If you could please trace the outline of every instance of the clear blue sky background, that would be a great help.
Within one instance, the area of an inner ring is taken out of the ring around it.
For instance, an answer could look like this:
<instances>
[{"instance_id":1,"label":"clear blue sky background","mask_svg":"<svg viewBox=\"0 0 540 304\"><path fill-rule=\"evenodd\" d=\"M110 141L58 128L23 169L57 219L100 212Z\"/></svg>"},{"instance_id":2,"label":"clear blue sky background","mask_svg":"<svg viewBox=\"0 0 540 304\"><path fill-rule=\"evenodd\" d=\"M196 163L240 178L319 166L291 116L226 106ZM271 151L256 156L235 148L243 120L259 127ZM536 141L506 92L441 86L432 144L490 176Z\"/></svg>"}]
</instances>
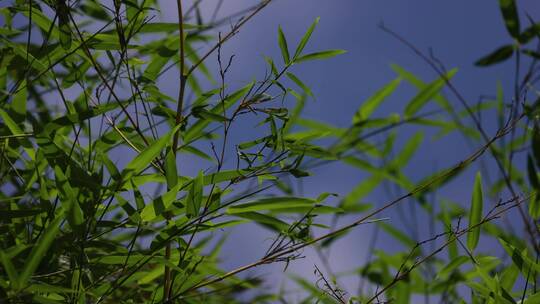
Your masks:
<instances>
[{"instance_id":1,"label":"clear blue sky background","mask_svg":"<svg viewBox=\"0 0 540 304\"><path fill-rule=\"evenodd\" d=\"M454 80L454 84L471 104L475 104L481 95L494 95L497 81L501 81L505 92L506 102L510 101L514 70L511 62L488 68L479 68L472 65L476 60L502 45L511 42L502 21L497 0L434 1L430 0L297 0L293 1L275 0L223 48L224 55L235 55L235 64L228 78L231 86L241 86L255 77L263 77L266 67L262 56L269 56L280 62L280 55L277 43L277 26L281 25L292 49L314 18L320 16L321 20L307 48L311 51L337 48L347 50L347 54L325 61L308 63L294 67L293 71L313 90L317 100L307 103L306 116L343 127L349 124L354 112L365 99L397 76L390 67L391 62L398 64L427 81L437 76L423 61L395 39L377 28L380 22L403 36L424 52L431 48L436 56L448 68L458 67L459 71ZM469 155L471 150L459 135L454 134L437 141L432 140L433 133L427 132L424 143L405 171L408 176L417 181L438 169L448 167ZM272 236L262 229L242 226L233 230L231 236L224 249L225 267L232 268L261 257L269 244L260 241ZM315 170L315 176L304 180L304 194L314 196L323 191L345 194L366 176L358 171L342 165L333 165ZM347 237L339 241L330 259L335 272L348 271L362 263L372 228L361 227ZM472 168L457 180L443 189L438 195L466 204L470 198L472 179L477 168ZM410 85L403 83L397 93L375 113L380 117L392 112L400 112L416 91ZM320 263L312 251L306 250L306 258L291 265L288 272L301 274L313 278L313 264ZM540 2L532 0L517 1L521 14L526 12L536 20L540 19ZM220 16L224 16L258 2L244 0L225 0ZM379 188L368 199L375 204L381 204L396 196ZM176 20L176 8L173 1L162 1L166 20ZM254 273L271 274L270 278L279 279L282 268L265 266ZM400 128L398 147L418 128ZM482 117L489 134L495 134L493 117ZM217 1L203 1L203 15L211 11ZM396 244L382 236L377 243L387 249ZM177 91L176 81L171 81L165 88L173 97ZM352 279L341 283L351 291L355 291L356 281ZM392 221L400 222L396 212L408 210L408 206L388 214ZM457 110L462 110L462 105L450 94L446 94ZM424 230L421 239L429 236ZM486 165L492 167L493 163L487 160ZM168 79L174 79L174 70ZM241 132L251 132L247 127ZM425 227L420 220L419 228ZM341 223L354 219L349 217Z\"/></svg>"}]
</instances>

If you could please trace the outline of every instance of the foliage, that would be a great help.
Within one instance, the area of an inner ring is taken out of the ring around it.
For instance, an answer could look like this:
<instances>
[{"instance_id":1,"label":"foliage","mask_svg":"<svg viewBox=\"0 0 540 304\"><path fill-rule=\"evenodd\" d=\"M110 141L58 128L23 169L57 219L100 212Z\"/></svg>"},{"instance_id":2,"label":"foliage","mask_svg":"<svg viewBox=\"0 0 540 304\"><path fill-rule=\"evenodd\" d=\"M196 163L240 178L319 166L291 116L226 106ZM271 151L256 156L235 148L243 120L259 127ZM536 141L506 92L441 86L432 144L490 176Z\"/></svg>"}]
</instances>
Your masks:
<instances>
[{"instance_id":1,"label":"foliage","mask_svg":"<svg viewBox=\"0 0 540 304\"><path fill-rule=\"evenodd\" d=\"M447 70L390 29L381 28L405 43L433 68L439 77L426 82L395 64L396 77L361 104L345 129L304 117L301 112L314 91L294 72L296 66L341 55L344 50L305 51L320 19L316 18L299 41L288 39L283 28L277 27L276 47L283 58L266 58L269 74L235 88L227 80L229 69L237 64L233 57L225 58L221 48L273 1L265 0L237 15L202 20L197 3L190 7L178 0L178 23L156 22L158 3L154 0L113 1L107 5L94 0L60 1L13 1L0 9L6 24L0 30L0 287L0 299L15 303L193 303L284 302L288 293L267 291L261 278L244 274L255 267L276 263L289 264L300 258L305 247L319 252L322 261L338 239L368 224L402 244L390 252L371 246L368 259L345 275L315 266L313 278L291 276L297 287L304 289L305 302L340 303L414 302L419 296L452 302L467 301L478 303L538 303L540 296L537 292L540 206L537 168L540 164L536 59L540 58L540 51L531 47L540 40L540 24L529 18L530 26L524 29L514 0L499 0L501 12L512 41L477 61L478 66L489 66L513 58L518 65L528 63L527 69L517 69L514 97L508 103L499 88L495 100L470 106L451 82L458 69ZM423 144L426 130L437 132L436 139L456 131L476 149L456 164L414 182L403 169ZM235 269L222 269L222 242L236 235L224 233L227 228L255 223L276 234L264 256ZM291 183L311 175L314 168L340 162L369 175L347 194L322 193L317 197L304 197ZM498 173L482 168L470 185L471 201L458 203L440 197L434 202L431 195L486 158L492 160ZM430 239L417 239L392 221L382 218L389 210L413 203L430 224ZM404 84L418 90L401 113L375 118L376 110ZM387 184L401 190L394 200L374 206L365 200L372 191ZM178 98L163 93L164 73L177 68ZM400 147L394 147L399 126L415 125L418 131ZM360 291L346 291L339 286L339 278L354 275L361 281ZM498 117L498 131L490 135L477 116L481 113ZM264 132L246 134L242 141L232 133L241 120ZM465 110L461 113L441 91L446 88ZM497 250L487 250L479 245L496 243ZM488 182L481 177L490 175L498 180ZM516 157L525 150L529 157Z\"/></svg>"}]
</instances>

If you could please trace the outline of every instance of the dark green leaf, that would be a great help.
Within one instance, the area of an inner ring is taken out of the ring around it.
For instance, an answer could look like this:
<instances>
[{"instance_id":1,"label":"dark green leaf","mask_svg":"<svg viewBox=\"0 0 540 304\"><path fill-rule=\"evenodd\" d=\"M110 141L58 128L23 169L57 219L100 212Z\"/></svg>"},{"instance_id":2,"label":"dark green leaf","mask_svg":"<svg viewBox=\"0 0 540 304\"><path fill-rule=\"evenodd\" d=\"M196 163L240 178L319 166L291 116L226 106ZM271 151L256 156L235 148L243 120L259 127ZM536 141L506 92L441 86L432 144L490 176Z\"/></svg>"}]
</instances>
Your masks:
<instances>
[{"instance_id":1,"label":"dark green leaf","mask_svg":"<svg viewBox=\"0 0 540 304\"><path fill-rule=\"evenodd\" d=\"M50 247L55 239L56 236L60 230L61 223L63 219L62 213L58 213L54 219L47 225L44 232L33 247L29 255L24 264L22 271L20 272L18 284L20 287L24 287L39 265Z\"/></svg>"},{"instance_id":2,"label":"dark green leaf","mask_svg":"<svg viewBox=\"0 0 540 304\"><path fill-rule=\"evenodd\" d=\"M480 66L488 66L504 61L512 56L514 51L514 46L510 45L506 45L499 48L482 58L477 61L476 61L475 65Z\"/></svg>"},{"instance_id":3,"label":"dark green leaf","mask_svg":"<svg viewBox=\"0 0 540 304\"><path fill-rule=\"evenodd\" d=\"M520 26L519 17L516 5L515 0L499 0L499 4L504 20L506 27L508 31L512 37L518 39L520 35Z\"/></svg>"},{"instance_id":4,"label":"dark green leaf","mask_svg":"<svg viewBox=\"0 0 540 304\"><path fill-rule=\"evenodd\" d=\"M198 175L194 178L187 196L186 201L186 215L189 217L197 216L202 205L203 197L203 192L204 176L201 170Z\"/></svg>"}]
</instances>

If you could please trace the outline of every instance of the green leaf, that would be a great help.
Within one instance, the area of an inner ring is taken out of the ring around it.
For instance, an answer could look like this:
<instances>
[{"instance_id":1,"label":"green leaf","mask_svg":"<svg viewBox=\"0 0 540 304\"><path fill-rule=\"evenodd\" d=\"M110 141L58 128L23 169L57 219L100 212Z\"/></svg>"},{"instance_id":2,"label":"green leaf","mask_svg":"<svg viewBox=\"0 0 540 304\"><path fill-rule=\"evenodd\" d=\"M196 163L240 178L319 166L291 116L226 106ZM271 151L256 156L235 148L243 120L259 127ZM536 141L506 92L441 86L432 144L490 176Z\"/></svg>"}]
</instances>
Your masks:
<instances>
[{"instance_id":1,"label":"green leaf","mask_svg":"<svg viewBox=\"0 0 540 304\"><path fill-rule=\"evenodd\" d=\"M458 256L451 261L439 271L438 271L436 279L446 279L450 274L456 270L463 264L470 260L470 258L466 256Z\"/></svg>"},{"instance_id":2,"label":"green leaf","mask_svg":"<svg viewBox=\"0 0 540 304\"><path fill-rule=\"evenodd\" d=\"M525 298L523 304L531 304L540 303L540 292L537 292Z\"/></svg>"},{"instance_id":3,"label":"green leaf","mask_svg":"<svg viewBox=\"0 0 540 304\"><path fill-rule=\"evenodd\" d=\"M300 42L295 51L295 53L293 57L293 61L300 56L300 55L310 38L313 31L318 23L320 19L320 17L317 17L310 27L308 29L302 38Z\"/></svg>"},{"instance_id":4,"label":"green leaf","mask_svg":"<svg viewBox=\"0 0 540 304\"><path fill-rule=\"evenodd\" d=\"M141 212L141 218L145 221L151 221L155 219L164 213L172 204L175 200L181 187L182 187L182 182L173 188L169 191L155 199L149 204L145 206Z\"/></svg>"},{"instance_id":5,"label":"green leaf","mask_svg":"<svg viewBox=\"0 0 540 304\"><path fill-rule=\"evenodd\" d=\"M161 152L170 142L173 135L182 125L178 125L165 135L152 143L143 151L139 154L132 160L126 166L122 173L124 181L128 180L134 175L138 174L144 169L151 164L151 163Z\"/></svg>"},{"instance_id":6,"label":"green leaf","mask_svg":"<svg viewBox=\"0 0 540 304\"><path fill-rule=\"evenodd\" d=\"M289 54L287 43L285 36L282 30L281 26L279 26L278 29L278 40L279 46L281 50L282 57L286 65L289 64L290 59Z\"/></svg>"},{"instance_id":7,"label":"green leaf","mask_svg":"<svg viewBox=\"0 0 540 304\"><path fill-rule=\"evenodd\" d=\"M531 147L532 145L533 155L537 166L540 166L540 132L539 128L537 124L535 124L532 131L533 132L532 136ZM0 114L2 113L1 111Z\"/></svg>"},{"instance_id":8,"label":"green leaf","mask_svg":"<svg viewBox=\"0 0 540 304\"><path fill-rule=\"evenodd\" d=\"M501 238L497 238L508 255L512 260L513 264L522 272L523 277L527 277L530 273L532 271L536 272L540 272L540 264L534 261L528 256L527 252L527 248L519 248L515 246L509 242Z\"/></svg>"},{"instance_id":9,"label":"green leaf","mask_svg":"<svg viewBox=\"0 0 540 304\"><path fill-rule=\"evenodd\" d=\"M512 37L518 39L520 35L520 25L518 13L515 1L513 0L499 0L499 4L505 23L506 27L508 31Z\"/></svg>"},{"instance_id":10,"label":"green leaf","mask_svg":"<svg viewBox=\"0 0 540 304\"><path fill-rule=\"evenodd\" d=\"M26 116L27 106L28 91L26 85L26 80L23 80L20 85L21 89L14 94L12 102L12 108L16 115L17 116L13 119L20 123L23 122Z\"/></svg>"},{"instance_id":11,"label":"green leaf","mask_svg":"<svg viewBox=\"0 0 540 304\"><path fill-rule=\"evenodd\" d=\"M67 214L67 219L70 226L74 229L78 229L84 222L84 215L82 210L79 204L77 194L70 184L67 178L64 174L62 169L58 166L54 167L56 185L60 195L60 201L62 202L62 206L65 210Z\"/></svg>"},{"instance_id":12,"label":"green leaf","mask_svg":"<svg viewBox=\"0 0 540 304\"><path fill-rule=\"evenodd\" d=\"M536 23L534 24L533 24L527 28L520 34L519 41L522 45L529 43L532 39L536 36L540 37L540 23Z\"/></svg>"},{"instance_id":13,"label":"green leaf","mask_svg":"<svg viewBox=\"0 0 540 304\"><path fill-rule=\"evenodd\" d=\"M310 88L303 83L298 77L293 74L289 72L287 72L286 75L296 84L308 95L312 97L314 96Z\"/></svg>"},{"instance_id":14,"label":"green leaf","mask_svg":"<svg viewBox=\"0 0 540 304\"><path fill-rule=\"evenodd\" d=\"M382 222L378 222L378 223L383 230L400 242L410 248L414 248L416 246L417 242L412 239L400 230L392 225Z\"/></svg>"},{"instance_id":15,"label":"green leaf","mask_svg":"<svg viewBox=\"0 0 540 304\"><path fill-rule=\"evenodd\" d=\"M240 99L250 92L252 88L255 84L255 81L253 81L226 97L224 101L219 103L212 108L209 112L216 114L223 114L223 110L227 110L233 105ZM183 133L184 137L184 142L189 143L203 134L204 129L210 125L211 121L204 119L200 119Z\"/></svg>"},{"instance_id":16,"label":"green leaf","mask_svg":"<svg viewBox=\"0 0 540 304\"><path fill-rule=\"evenodd\" d=\"M358 110L355 114L352 121L355 125L363 121L367 120L379 105L391 94L392 94L401 82L401 78L397 78L386 85L381 89L371 96L365 101L362 104Z\"/></svg>"},{"instance_id":17,"label":"green leaf","mask_svg":"<svg viewBox=\"0 0 540 304\"><path fill-rule=\"evenodd\" d=\"M251 220L266 227L279 232L286 231L289 227L289 225L275 217L268 215L260 213L254 212L246 212L242 213L238 213L234 214L235 216Z\"/></svg>"},{"instance_id":18,"label":"green leaf","mask_svg":"<svg viewBox=\"0 0 540 304\"><path fill-rule=\"evenodd\" d=\"M338 55L346 53L346 51L337 49L335 50L329 50L318 52L312 53L296 58L294 62L297 63L313 60L318 60L331 58Z\"/></svg>"},{"instance_id":19,"label":"green leaf","mask_svg":"<svg viewBox=\"0 0 540 304\"><path fill-rule=\"evenodd\" d=\"M190 217L197 216L201 207L203 199L203 192L204 176L201 170L198 175L193 180L189 191L186 200L186 216Z\"/></svg>"},{"instance_id":20,"label":"green leaf","mask_svg":"<svg viewBox=\"0 0 540 304\"><path fill-rule=\"evenodd\" d=\"M535 189L536 191L540 190L540 183L538 179L537 173L534 162L530 154L527 157L527 169L530 183L531 187Z\"/></svg>"},{"instance_id":21,"label":"green leaf","mask_svg":"<svg viewBox=\"0 0 540 304\"><path fill-rule=\"evenodd\" d=\"M24 133L19 127L15 121L13 121L13 120L9 114L1 109L0 110L0 116L3 120L3 125L4 123L13 135L19 135ZM35 158L35 152L30 142L26 139L22 138L23 139L19 139L23 146L24 150L33 161Z\"/></svg>"},{"instance_id":22,"label":"green leaf","mask_svg":"<svg viewBox=\"0 0 540 304\"><path fill-rule=\"evenodd\" d=\"M63 219L62 213L59 213L49 224L45 230L32 249L24 264L22 271L20 272L18 285L22 288L24 287L31 276L32 276L44 257L45 257L48 250L54 241L56 236L60 230L61 223Z\"/></svg>"},{"instance_id":23,"label":"green leaf","mask_svg":"<svg viewBox=\"0 0 540 304\"><path fill-rule=\"evenodd\" d=\"M496 49L496 50L475 62L475 65L480 66L489 66L504 61L512 56L514 51L514 46L512 45L506 45Z\"/></svg>"},{"instance_id":24,"label":"green leaf","mask_svg":"<svg viewBox=\"0 0 540 304\"><path fill-rule=\"evenodd\" d=\"M165 159L165 170L167 182L167 189L169 190L176 186L178 183L178 176L176 162L176 155L172 149L172 148L167 150L167 153Z\"/></svg>"},{"instance_id":25,"label":"green leaf","mask_svg":"<svg viewBox=\"0 0 540 304\"><path fill-rule=\"evenodd\" d=\"M390 169L397 168L401 168L405 167L419 147L422 142L424 137L423 132L419 131L413 136L412 136L399 153L389 164L388 166Z\"/></svg>"},{"instance_id":26,"label":"green leaf","mask_svg":"<svg viewBox=\"0 0 540 304\"><path fill-rule=\"evenodd\" d=\"M469 229L471 229L467 236L467 246L472 252L477 246L479 241L481 228L479 227L473 227L480 223L482 219L483 205L483 198L482 181L481 174L478 172L476 176L473 191L470 210L469 215Z\"/></svg>"},{"instance_id":27,"label":"green leaf","mask_svg":"<svg viewBox=\"0 0 540 304\"><path fill-rule=\"evenodd\" d=\"M277 210L284 211L288 209L292 210L297 207L313 207L316 202L315 200L307 198L293 197L272 197L268 198L264 198L254 201L247 203L236 205L228 208L227 213L232 214L261 211L273 211Z\"/></svg>"},{"instance_id":28,"label":"green leaf","mask_svg":"<svg viewBox=\"0 0 540 304\"><path fill-rule=\"evenodd\" d=\"M447 80L449 80L454 76L458 69L452 69L444 76L439 78L428 85L422 89L420 91L409 103L406 107L404 113L406 118L409 118L413 116L429 101L434 98L445 85Z\"/></svg>"},{"instance_id":29,"label":"green leaf","mask_svg":"<svg viewBox=\"0 0 540 304\"><path fill-rule=\"evenodd\" d=\"M60 42L64 50L70 50L71 46L72 39L71 34L71 30L69 25L70 21L69 14L70 14L69 10L69 6L66 4L65 0L58 0L57 3L57 10L60 34Z\"/></svg>"},{"instance_id":30,"label":"green leaf","mask_svg":"<svg viewBox=\"0 0 540 304\"><path fill-rule=\"evenodd\" d=\"M11 284L13 288L17 290L19 288L18 283L19 283L18 274L10 258L4 251L0 249L0 261L2 265L4 270L7 274Z\"/></svg>"},{"instance_id":31,"label":"green leaf","mask_svg":"<svg viewBox=\"0 0 540 304\"><path fill-rule=\"evenodd\" d=\"M346 210L353 210L361 206L361 200L367 195L371 192L381 183L383 179L383 175L379 174L375 174L366 178L361 182L348 194L344 198L340 206L342 208Z\"/></svg>"}]
</instances>

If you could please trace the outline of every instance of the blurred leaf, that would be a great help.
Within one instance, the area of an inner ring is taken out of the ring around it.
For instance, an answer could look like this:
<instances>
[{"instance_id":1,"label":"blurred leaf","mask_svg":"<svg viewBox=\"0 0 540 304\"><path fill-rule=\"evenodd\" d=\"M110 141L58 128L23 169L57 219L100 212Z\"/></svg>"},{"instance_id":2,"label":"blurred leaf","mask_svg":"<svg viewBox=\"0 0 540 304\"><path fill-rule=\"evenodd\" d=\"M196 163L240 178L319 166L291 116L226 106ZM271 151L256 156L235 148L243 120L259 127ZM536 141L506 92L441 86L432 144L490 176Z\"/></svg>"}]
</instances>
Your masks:
<instances>
[{"instance_id":1,"label":"blurred leaf","mask_svg":"<svg viewBox=\"0 0 540 304\"><path fill-rule=\"evenodd\" d=\"M62 47L66 50L70 50L72 41L70 25L69 26L70 20L69 13L69 7L64 0L57 0L57 9L56 11L58 18L59 25L58 25L60 32L60 40Z\"/></svg>"},{"instance_id":2,"label":"blurred leaf","mask_svg":"<svg viewBox=\"0 0 540 304\"><path fill-rule=\"evenodd\" d=\"M417 242L412 239L403 232L397 228L392 225L388 224L384 222L378 222L378 225L386 232L394 238L409 248L413 248L416 246Z\"/></svg>"},{"instance_id":3,"label":"blurred leaf","mask_svg":"<svg viewBox=\"0 0 540 304\"><path fill-rule=\"evenodd\" d=\"M303 83L300 79L293 74L289 72L286 72L287 77L288 77L296 84L308 95L312 97L314 97L314 96L310 88Z\"/></svg>"},{"instance_id":4,"label":"blurred leaf","mask_svg":"<svg viewBox=\"0 0 540 304\"><path fill-rule=\"evenodd\" d=\"M361 200L367 195L373 191L383 180L383 176L380 174L374 174L374 175L366 177L363 181L356 185L350 193L345 196L340 206L346 210L353 210L357 207L361 205L362 201Z\"/></svg>"},{"instance_id":5,"label":"blurred leaf","mask_svg":"<svg viewBox=\"0 0 540 304\"><path fill-rule=\"evenodd\" d=\"M489 54L476 61L475 65L480 66L488 66L504 61L512 56L514 51L514 46L512 45L508 45L501 47Z\"/></svg>"},{"instance_id":6,"label":"blurred leaf","mask_svg":"<svg viewBox=\"0 0 540 304\"><path fill-rule=\"evenodd\" d=\"M481 227L473 227L480 223L482 219L483 205L483 200L482 179L480 173L478 172L475 179L470 209L469 214L469 229L473 229L467 234L467 246L472 252L477 247L480 237Z\"/></svg>"},{"instance_id":7,"label":"blurred leaf","mask_svg":"<svg viewBox=\"0 0 540 304\"><path fill-rule=\"evenodd\" d=\"M440 270L438 271L437 275L437 279L445 279L450 276L452 272L454 272L458 270L460 266L469 261L470 261L470 257L464 256L458 256L452 260L447 264Z\"/></svg>"},{"instance_id":8,"label":"blurred leaf","mask_svg":"<svg viewBox=\"0 0 540 304\"><path fill-rule=\"evenodd\" d=\"M19 284L18 274L9 256L6 255L3 250L0 249L0 261L2 265L4 270L7 274L10 282L13 288L17 290L18 289L19 289L18 283Z\"/></svg>"},{"instance_id":9,"label":"blurred leaf","mask_svg":"<svg viewBox=\"0 0 540 304\"><path fill-rule=\"evenodd\" d=\"M540 23L534 23L531 25L522 32L519 37L519 42L524 45L525 44L529 43L534 37L540 37Z\"/></svg>"},{"instance_id":10,"label":"blurred leaf","mask_svg":"<svg viewBox=\"0 0 540 304\"><path fill-rule=\"evenodd\" d=\"M429 101L436 96L446 83L446 81L451 79L457 71L457 69L452 69L445 75L432 82L421 90L409 103L406 107L404 113L405 117L408 118L412 117Z\"/></svg>"},{"instance_id":11,"label":"blurred leaf","mask_svg":"<svg viewBox=\"0 0 540 304\"><path fill-rule=\"evenodd\" d=\"M400 83L402 78L396 78L396 79L387 84L373 95L369 97L366 101L364 101L358 110L355 114L352 121L354 125L356 125L368 119L375 110L389 95L393 93Z\"/></svg>"},{"instance_id":12,"label":"blurred leaf","mask_svg":"<svg viewBox=\"0 0 540 304\"><path fill-rule=\"evenodd\" d=\"M516 5L515 0L499 0L499 4L505 23L507 29L510 34L513 38L518 39L520 35L520 25L518 13Z\"/></svg>"}]
</instances>

